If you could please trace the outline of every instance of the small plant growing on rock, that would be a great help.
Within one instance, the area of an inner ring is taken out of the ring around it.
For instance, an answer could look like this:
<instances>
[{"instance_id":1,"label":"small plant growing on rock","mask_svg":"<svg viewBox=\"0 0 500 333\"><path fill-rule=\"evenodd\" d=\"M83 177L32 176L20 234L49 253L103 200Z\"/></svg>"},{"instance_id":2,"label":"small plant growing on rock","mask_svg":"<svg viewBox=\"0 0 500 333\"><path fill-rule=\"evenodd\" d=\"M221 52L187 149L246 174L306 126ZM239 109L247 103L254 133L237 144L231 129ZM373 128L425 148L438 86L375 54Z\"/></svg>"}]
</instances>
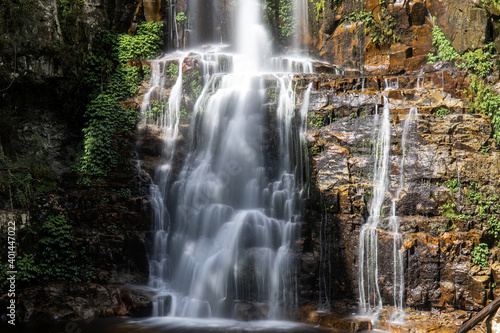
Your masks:
<instances>
[{"instance_id":1,"label":"small plant growing on rock","mask_svg":"<svg viewBox=\"0 0 500 333\"><path fill-rule=\"evenodd\" d=\"M477 75L472 75L468 91L468 97L470 101L470 108L472 112L478 112L489 116L494 129L493 138L497 140L500 144L500 95L494 92L493 87L484 83Z\"/></svg>"},{"instance_id":2,"label":"small plant growing on rock","mask_svg":"<svg viewBox=\"0 0 500 333\"><path fill-rule=\"evenodd\" d=\"M458 179L456 178L452 179L450 179L445 182L446 187L449 189L452 194L456 193L462 186L462 185Z\"/></svg>"},{"instance_id":3,"label":"small plant growing on rock","mask_svg":"<svg viewBox=\"0 0 500 333\"><path fill-rule=\"evenodd\" d=\"M488 234L492 235L495 239L499 239L500 237L500 222L498 218L498 215L495 213L496 214L492 214L491 218L488 221L489 228L488 230Z\"/></svg>"},{"instance_id":4,"label":"small plant growing on rock","mask_svg":"<svg viewBox=\"0 0 500 333\"><path fill-rule=\"evenodd\" d=\"M380 10L376 19L372 12L366 12L364 8L350 13L346 19L353 22L358 21L364 23L364 32L366 36L370 36L370 40L377 45L389 45L397 42L401 39L393 32L396 26L396 21L393 16L389 13L384 0L379 1Z\"/></svg>"},{"instance_id":5,"label":"small plant growing on rock","mask_svg":"<svg viewBox=\"0 0 500 333\"><path fill-rule=\"evenodd\" d=\"M472 71L478 75L484 77L489 74L492 70L494 66L494 61L496 57L493 53L494 47L494 43L488 43L482 48L477 49L473 51L469 51L464 54L461 58L464 62L458 64L457 67L467 69Z\"/></svg>"},{"instance_id":6,"label":"small plant growing on rock","mask_svg":"<svg viewBox=\"0 0 500 333\"><path fill-rule=\"evenodd\" d=\"M433 38L432 42L436 49L436 53L430 53L428 56L428 63L432 64L439 61L451 61L456 60L460 58L460 54L457 52L455 50L440 27L436 24L433 28L432 33Z\"/></svg>"},{"instance_id":7,"label":"small plant growing on rock","mask_svg":"<svg viewBox=\"0 0 500 333\"><path fill-rule=\"evenodd\" d=\"M442 118L451 113L452 112L448 109L444 107L441 107L441 108L437 110L435 114L437 114L435 115Z\"/></svg>"},{"instance_id":8,"label":"small plant growing on rock","mask_svg":"<svg viewBox=\"0 0 500 333\"><path fill-rule=\"evenodd\" d=\"M473 263L482 267L487 267L490 265L488 264L489 250L488 245L485 243L480 243L479 245L474 248L471 254L471 260Z\"/></svg>"},{"instance_id":9,"label":"small plant growing on rock","mask_svg":"<svg viewBox=\"0 0 500 333\"><path fill-rule=\"evenodd\" d=\"M182 26L186 23L187 23L188 19L188 18L185 14L185 13L181 11L177 14L176 19L177 23Z\"/></svg>"},{"instance_id":10,"label":"small plant growing on rock","mask_svg":"<svg viewBox=\"0 0 500 333\"><path fill-rule=\"evenodd\" d=\"M173 63L170 63L168 68L166 72L166 76L170 78L176 79L179 73L179 66Z\"/></svg>"},{"instance_id":11,"label":"small plant growing on rock","mask_svg":"<svg viewBox=\"0 0 500 333\"><path fill-rule=\"evenodd\" d=\"M308 124L310 127L314 127L317 128L322 127L324 123L323 121L323 117L319 115L313 114L315 113L310 113L308 116Z\"/></svg>"},{"instance_id":12,"label":"small plant growing on rock","mask_svg":"<svg viewBox=\"0 0 500 333\"><path fill-rule=\"evenodd\" d=\"M494 66L494 61L496 57L493 52L494 48L494 43L489 43L482 47L472 51L468 51L461 56L453 47L442 30L438 25L435 25L432 31L433 40L432 43L436 48L436 52L428 54L428 63L431 64L440 61L457 61L457 67L465 69L483 77L489 74L492 70Z\"/></svg>"},{"instance_id":13,"label":"small plant growing on rock","mask_svg":"<svg viewBox=\"0 0 500 333\"><path fill-rule=\"evenodd\" d=\"M87 68L84 74L84 81L91 90L90 96L91 100L87 107L84 115L87 119L86 126L83 130L84 136L84 151L78 162L77 170L81 177L91 178L106 176L117 164L120 155L117 148L119 143L125 140L124 134L135 126L138 116L137 110L124 106L124 101L136 92L143 76L141 60L154 57L159 53L162 42L163 26L162 22L144 22L139 24L135 35L121 34L115 34L109 31L104 31L92 54L88 55L86 62Z\"/></svg>"}]
</instances>

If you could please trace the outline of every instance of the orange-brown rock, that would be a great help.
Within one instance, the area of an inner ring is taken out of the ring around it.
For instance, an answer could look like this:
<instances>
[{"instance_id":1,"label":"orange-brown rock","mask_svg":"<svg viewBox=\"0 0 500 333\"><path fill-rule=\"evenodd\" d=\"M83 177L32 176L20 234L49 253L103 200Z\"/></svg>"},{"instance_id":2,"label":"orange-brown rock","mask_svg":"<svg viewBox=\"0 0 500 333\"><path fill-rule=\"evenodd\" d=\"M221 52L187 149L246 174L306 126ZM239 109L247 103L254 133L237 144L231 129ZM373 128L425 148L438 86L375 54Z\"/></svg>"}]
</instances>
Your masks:
<instances>
[{"instance_id":1,"label":"orange-brown rock","mask_svg":"<svg viewBox=\"0 0 500 333\"><path fill-rule=\"evenodd\" d=\"M413 57L413 48L400 44L395 44L390 47L389 56L390 61L389 66L388 72L391 74L395 74L399 73L404 72L406 68L405 64L408 59Z\"/></svg>"}]
</instances>

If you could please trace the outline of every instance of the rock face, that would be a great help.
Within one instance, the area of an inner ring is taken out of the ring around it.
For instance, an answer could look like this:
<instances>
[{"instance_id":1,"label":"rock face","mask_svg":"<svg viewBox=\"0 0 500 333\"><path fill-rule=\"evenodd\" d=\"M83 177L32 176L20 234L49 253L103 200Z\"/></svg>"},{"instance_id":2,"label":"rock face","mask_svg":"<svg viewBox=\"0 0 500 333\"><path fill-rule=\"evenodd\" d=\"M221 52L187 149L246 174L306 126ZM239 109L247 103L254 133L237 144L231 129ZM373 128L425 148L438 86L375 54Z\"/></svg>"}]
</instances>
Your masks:
<instances>
[{"instance_id":1,"label":"rock face","mask_svg":"<svg viewBox=\"0 0 500 333\"><path fill-rule=\"evenodd\" d=\"M396 24L393 29L384 28L384 14L381 14L381 6L378 0L360 2L355 0L325 1L324 9L319 11L311 3L309 8L312 33L310 40L311 49L319 56L333 63L347 67L358 68L373 74L394 74L414 71L424 66L427 62L426 55L433 50L431 30L433 26L439 25L456 50L461 53L481 47L491 40L499 44L498 24L496 19L500 12L491 2L460 0L395 1L392 5L389 1L385 1L386 14L391 16ZM375 21L368 26L362 22L348 18L351 13L362 11L373 14ZM384 31L388 38L385 43L373 42L374 31Z\"/></svg>"},{"instance_id":2,"label":"rock face","mask_svg":"<svg viewBox=\"0 0 500 333\"><path fill-rule=\"evenodd\" d=\"M0 229L4 238L6 222L15 218L21 236L19 241L24 251L30 252L38 239L30 234L47 216L63 214L71 227L72 247L84 254L75 259L81 280L91 279L94 284L49 285L43 272L37 275L35 284L44 286L26 290L22 297L25 307L24 320L51 319L82 319L103 315L108 316L129 315L135 312L150 314L151 300L140 299L140 295L120 286L124 284L144 284L149 274L147 258L147 234L150 230L149 175L138 168L134 152L136 133L131 133L119 144L121 158L116 169L106 177L98 180L90 187L78 183L78 178L72 168L83 149L82 130L86 121L83 117L88 92L81 89L81 67L84 57L92 49L95 39L102 30L127 31L138 3L129 0L117 1L102 0L78 2L71 8L65 8L65 2L42 0L23 2L23 6L15 6L16 2L2 3L0 29ZM21 202L16 197L31 195L29 202ZM19 289L26 287L25 282L20 282ZM93 269L85 272L89 262ZM65 305L56 303L64 298ZM144 15L143 11L137 11L138 16Z\"/></svg>"},{"instance_id":3,"label":"rock face","mask_svg":"<svg viewBox=\"0 0 500 333\"><path fill-rule=\"evenodd\" d=\"M437 18L436 23L440 26L447 37L451 42L453 47L461 54L468 50L483 46L488 38L488 27L490 19L490 15L486 9L478 7L479 2L460 0L445 1L437 0L431 0L426 2L430 14Z\"/></svg>"},{"instance_id":4,"label":"rock face","mask_svg":"<svg viewBox=\"0 0 500 333\"><path fill-rule=\"evenodd\" d=\"M68 284L56 283L41 287L35 287L24 290L20 296L20 316L26 321L49 321L53 320L64 321L72 321L87 320L99 317L126 316L131 315L146 316L151 313L152 299L151 295L143 291L130 289L122 286L104 286L96 284Z\"/></svg>"},{"instance_id":5,"label":"rock face","mask_svg":"<svg viewBox=\"0 0 500 333\"><path fill-rule=\"evenodd\" d=\"M488 260L490 267L483 268L471 262L471 252L479 243L490 242L486 220L496 213L496 209L485 208L473 198L475 194L492 205L498 204L499 158L496 142L490 138L492 129L489 120L481 115L467 113L467 104L455 89L447 86L452 80L458 89L464 80L451 71L440 80L441 73L428 66L420 76L345 78L323 76L313 77L314 88L311 94L308 141L311 160L311 183L315 189L306 210L303 244L304 251L299 265L304 304L310 299L331 302L342 299L358 299L359 232L367 217L372 194L374 153L376 128L375 119L382 111L384 95L390 106L391 138L389 172L390 193L386 193L378 235L378 273L383 303L393 304L393 256L394 247L393 234L389 226L390 195L394 195L400 183L402 171L404 182L396 202L396 211L403 239L403 247L395 249L403 254L405 285L405 306L426 311L431 309L477 311L486 305L488 299L497 293L492 282L498 280L496 263L499 249L493 245ZM419 114L411 121L404 152L402 148L403 126L411 107L416 107ZM402 155L406 159L401 170ZM456 78L447 82L447 75Z\"/></svg>"}]
</instances>

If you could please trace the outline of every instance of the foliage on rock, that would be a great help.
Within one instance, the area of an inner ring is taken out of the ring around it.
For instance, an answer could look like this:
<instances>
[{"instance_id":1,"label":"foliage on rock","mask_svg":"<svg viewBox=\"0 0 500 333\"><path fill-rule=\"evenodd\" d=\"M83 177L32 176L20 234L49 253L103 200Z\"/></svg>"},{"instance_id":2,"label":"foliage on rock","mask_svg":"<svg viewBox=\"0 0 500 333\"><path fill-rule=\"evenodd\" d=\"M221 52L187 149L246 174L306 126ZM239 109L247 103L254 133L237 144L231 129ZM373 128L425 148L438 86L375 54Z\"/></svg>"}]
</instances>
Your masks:
<instances>
[{"instance_id":1,"label":"foliage on rock","mask_svg":"<svg viewBox=\"0 0 500 333\"><path fill-rule=\"evenodd\" d=\"M472 75L468 91L468 95L470 102L470 107L471 111L481 113L489 116L493 127L493 138L500 143L500 96L493 89L493 87L487 84L476 75Z\"/></svg>"},{"instance_id":2,"label":"foliage on rock","mask_svg":"<svg viewBox=\"0 0 500 333\"><path fill-rule=\"evenodd\" d=\"M372 12L368 12L363 8L350 13L346 20L353 22L362 22L364 26L364 34L369 37L372 42L377 45L390 45L399 41L400 39L394 32L396 25L396 20L389 12L385 0L380 0L379 3L380 10L376 19Z\"/></svg>"},{"instance_id":3,"label":"foliage on rock","mask_svg":"<svg viewBox=\"0 0 500 333\"><path fill-rule=\"evenodd\" d=\"M35 136L31 138L38 153L30 155L14 158L8 158L0 159L0 197L6 194L6 199L1 201L6 202L6 207L0 207L0 209L27 209L33 206L37 197L42 194L55 190L57 186L57 180L56 176L50 169L45 150L38 137Z\"/></svg>"},{"instance_id":4,"label":"foliage on rock","mask_svg":"<svg viewBox=\"0 0 500 333\"><path fill-rule=\"evenodd\" d=\"M500 221L497 219L500 212L500 203L498 193L481 190L478 183L473 181L466 186L460 183L457 178L446 180L445 185L454 197L457 192L461 191L461 197L465 194L466 201L458 202L453 201L447 203L442 206L442 216L449 217L454 225L455 220L467 221L473 219L480 222L488 227L487 234L491 236L498 241L500 238ZM471 262L484 267L488 266L487 258L489 251L487 243L482 243L472 251ZM468 214L458 213L465 210Z\"/></svg>"},{"instance_id":5,"label":"foliage on rock","mask_svg":"<svg viewBox=\"0 0 500 333\"><path fill-rule=\"evenodd\" d=\"M487 43L484 47L476 49L472 51L468 51L461 55L454 49L442 30L438 25L435 25L432 31L433 40L433 44L436 48L436 52L428 54L428 63L434 63L438 61L457 61L457 67L465 69L480 76L484 77L490 73L493 69L496 56L493 52L494 48L494 43Z\"/></svg>"},{"instance_id":6,"label":"foliage on rock","mask_svg":"<svg viewBox=\"0 0 500 333\"><path fill-rule=\"evenodd\" d=\"M488 267L488 263L489 251L488 245L484 243L480 243L479 245L474 248L471 255L472 255L472 261L473 263L482 267Z\"/></svg>"},{"instance_id":7,"label":"foliage on rock","mask_svg":"<svg viewBox=\"0 0 500 333\"><path fill-rule=\"evenodd\" d=\"M294 7L295 5L293 0L266 0L266 5L264 13L264 20L269 28L278 39L280 46L285 46L295 31L297 23L294 14Z\"/></svg>"},{"instance_id":8,"label":"foliage on rock","mask_svg":"<svg viewBox=\"0 0 500 333\"><path fill-rule=\"evenodd\" d=\"M115 167L119 156L118 145L122 134L132 129L136 122L138 115L137 110L126 107L120 102L135 94L141 81L148 72L143 69L141 60L153 57L159 53L162 42L162 22L148 22L139 24L136 35L132 36L125 34L115 34L108 31L103 33L99 45L94 52L87 57L84 80L91 89L92 100L87 106L85 115L88 119L84 132L84 152L79 161L78 170L84 176L97 177L104 176Z\"/></svg>"},{"instance_id":9,"label":"foliage on rock","mask_svg":"<svg viewBox=\"0 0 500 333\"><path fill-rule=\"evenodd\" d=\"M85 249L76 249L74 245L74 239L72 235L72 226L63 215L49 215L44 220L35 222L28 230L20 234L19 241L25 245L20 247L15 264L18 280L23 286L27 286L38 280L63 281L67 281L78 282L91 280L96 269L90 263L90 259L86 257ZM4 275L10 269L3 269L0 275ZM7 280L1 276L2 284ZM6 266L6 264L1 264L0 266Z\"/></svg>"}]
</instances>

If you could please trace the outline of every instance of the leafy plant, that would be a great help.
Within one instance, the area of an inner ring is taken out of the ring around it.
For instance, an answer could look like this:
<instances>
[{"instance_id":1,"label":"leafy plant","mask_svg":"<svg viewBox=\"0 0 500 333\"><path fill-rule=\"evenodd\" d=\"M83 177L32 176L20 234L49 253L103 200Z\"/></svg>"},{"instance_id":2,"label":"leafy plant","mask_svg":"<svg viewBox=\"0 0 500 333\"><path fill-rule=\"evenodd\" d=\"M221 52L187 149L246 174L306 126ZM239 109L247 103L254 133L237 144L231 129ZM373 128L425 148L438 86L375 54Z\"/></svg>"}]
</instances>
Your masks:
<instances>
[{"instance_id":1,"label":"leafy plant","mask_svg":"<svg viewBox=\"0 0 500 333\"><path fill-rule=\"evenodd\" d=\"M445 186L449 189L452 194L456 193L462 186L462 185L457 178L453 178L455 179L450 179L445 182Z\"/></svg>"},{"instance_id":2,"label":"leafy plant","mask_svg":"<svg viewBox=\"0 0 500 333\"><path fill-rule=\"evenodd\" d=\"M486 84L475 75L471 75L471 82L468 89L468 95L470 102L470 108L472 112L478 112L489 116L493 127L493 138L497 140L500 144L500 95L496 94L491 86Z\"/></svg>"},{"instance_id":3,"label":"leafy plant","mask_svg":"<svg viewBox=\"0 0 500 333\"><path fill-rule=\"evenodd\" d=\"M120 196L121 194L124 198L128 199L131 198L132 194L131 190L129 189L131 188L123 188L119 190Z\"/></svg>"},{"instance_id":4,"label":"leafy plant","mask_svg":"<svg viewBox=\"0 0 500 333\"><path fill-rule=\"evenodd\" d=\"M457 52L455 50L440 27L436 24L433 28L432 33L432 38L433 36L432 42L436 49L436 53L430 53L428 56L428 63L434 63L438 61L452 61L460 58L460 54Z\"/></svg>"},{"instance_id":5,"label":"leafy plant","mask_svg":"<svg viewBox=\"0 0 500 333\"><path fill-rule=\"evenodd\" d=\"M452 112L448 109L444 107L441 107L441 108L437 110L435 114L439 117L441 117L442 118L451 113Z\"/></svg>"},{"instance_id":6,"label":"leafy plant","mask_svg":"<svg viewBox=\"0 0 500 333\"><path fill-rule=\"evenodd\" d=\"M483 48L479 48L475 50L466 52L461 58L464 61L456 65L460 68L465 68L483 77L489 74L492 70L494 66L494 61L496 57L493 53L494 47L494 43L487 43Z\"/></svg>"},{"instance_id":7,"label":"leafy plant","mask_svg":"<svg viewBox=\"0 0 500 333\"><path fill-rule=\"evenodd\" d=\"M494 43L489 43L482 47L472 51L468 51L461 56L453 47L442 30L438 25L435 25L432 31L433 40L433 44L436 48L436 53L430 53L428 56L428 63L434 63L438 61L457 61L457 67L465 69L483 77L489 74L492 70L494 66L494 61L496 57L493 53L494 47Z\"/></svg>"},{"instance_id":8,"label":"leafy plant","mask_svg":"<svg viewBox=\"0 0 500 333\"><path fill-rule=\"evenodd\" d=\"M488 228L488 233L494 237L495 239L499 239L500 237L500 222L498 218L498 216L495 212L495 214L492 214L492 215L488 221L489 229Z\"/></svg>"},{"instance_id":9,"label":"leafy plant","mask_svg":"<svg viewBox=\"0 0 500 333\"><path fill-rule=\"evenodd\" d=\"M187 23L188 19L188 18L183 11L181 11L177 14L176 19L177 23L182 26L186 23Z\"/></svg>"},{"instance_id":10,"label":"leafy plant","mask_svg":"<svg viewBox=\"0 0 500 333\"><path fill-rule=\"evenodd\" d=\"M186 79L189 83L189 86L191 90L192 96L194 99L198 99L202 91L203 87L203 78L199 72L198 70L192 70L186 75Z\"/></svg>"},{"instance_id":11,"label":"leafy plant","mask_svg":"<svg viewBox=\"0 0 500 333\"><path fill-rule=\"evenodd\" d=\"M322 14L325 10L325 0L320 0L317 2L310 1L314 3L314 9L316 21L319 21L322 15Z\"/></svg>"},{"instance_id":12,"label":"leafy plant","mask_svg":"<svg viewBox=\"0 0 500 333\"><path fill-rule=\"evenodd\" d=\"M179 67L178 65L174 63L170 63L166 71L166 76L170 78L176 79L179 73Z\"/></svg>"},{"instance_id":13,"label":"leafy plant","mask_svg":"<svg viewBox=\"0 0 500 333\"><path fill-rule=\"evenodd\" d=\"M491 148L491 146L490 145L486 145L488 146L481 147L479 150L481 154L484 154L489 152Z\"/></svg>"},{"instance_id":14,"label":"leafy plant","mask_svg":"<svg viewBox=\"0 0 500 333\"><path fill-rule=\"evenodd\" d=\"M473 263L482 267L487 267L490 265L488 264L489 250L488 245L484 243L480 243L479 245L474 248L471 254L471 260Z\"/></svg>"},{"instance_id":15,"label":"leafy plant","mask_svg":"<svg viewBox=\"0 0 500 333\"><path fill-rule=\"evenodd\" d=\"M380 10L376 19L372 12L368 12L363 8L350 13L347 19L354 22L359 21L364 24L364 33L366 36L370 36L370 40L377 45L389 45L398 41L401 39L394 32L396 25L396 20L389 12L386 5L385 0L379 0L379 4Z\"/></svg>"},{"instance_id":16,"label":"leafy plant","mask_svg":"<svg viewBox=\"0 0 500 333\"><path fill-rule=\"evenodd\" d=\"M118 148L123 133L132 129L138 118L137 110L125 107L122 101L136 93L141 80L144 76L142 69L141 60L153 57L159 53L162 42L162 34L163 26L161 22L144 22L139 24L135 35L131 36L127 34L114 34L108 31L103 33L95 51L87 57L86 61L88 65L84 76L84 80L92 90L90 95L92 99L87 106L85 115L88 119L84 132L84 151L79 161L78 170L84 178L104 176L115 167L119 157Z\"/></svg>"},{"instance_id":17,"label":"leafy plant","mask_svg":"<svg viewBox=\"0 0 500 333\"><path fill-rule=\"evenodd\" d=\"M282 47L287 45L290 37L292 36L295 31L297 24L296 18L294 16L294 10L295 2L292 0L266 0L266 4L264 12L264 21L277 39Z\"/></svg>"},{"instance_id":18,"label":"leafy plant","mask_svg":"<svg viewBox=\"0 0 500 333\"><path fill-rule=\"evenodd\" d=\"M74 240L71 234L71 225L68 224L64 216L60 215L56 216L51 215L47 217L40 230L40 239L37 247L40 252L40 260L39 269L44 274L55 280L68 281L80 281L79 274L79 269L76 262L77 254L73 247Z\"/></svg>"},{"instance_id":19,"label":"leafy plant","mask_svg":"<svg viewBox=\"0 0 500 333\"><path fill-rule=\"evenodd\" d=\"M318 128L323 126L323 117L314 113L309 113L308 118L308 124L310 127L314 127Z\"/></svg>"},{"instance_id":20,"label":"leafy plant","mask_svg":"<svg viewBox=\"0 0 500 333\"><path fill-rule=\"evenodd\" d=\"M39 137L33 135L32 140L36 153L14 160L8 158L0 159L0 196L3 192L8 199L8 206L3 208L13 209L18 208L26 209L32 207L37 196L57 189L57 178L53 171L51 171L46 152Z\"/></svg>"},{"instance_id":21,"label":"leafy plant","mask_svg":"<svg viewBox=\"0 0 500 333\"><path fill-rule=\"evenodd\" d=\"M456 206L455 203L447 203L442 206L443 210L442 212L442 216L449 217L453 219L456 215L455 210Z\"/></svg>"},{"instance_id":22,"label":"leafy plant","mask_svg":"<svg viewBox=\"0 0 500 333\"><path fill-rule=\"evenodd\" d=\"M295 2L292 0L279 0L279 7L278 14L280 25L280 38L283 43L295 32L297 23L294 14L294 10Z\"/></svg>"}]
</instances>

